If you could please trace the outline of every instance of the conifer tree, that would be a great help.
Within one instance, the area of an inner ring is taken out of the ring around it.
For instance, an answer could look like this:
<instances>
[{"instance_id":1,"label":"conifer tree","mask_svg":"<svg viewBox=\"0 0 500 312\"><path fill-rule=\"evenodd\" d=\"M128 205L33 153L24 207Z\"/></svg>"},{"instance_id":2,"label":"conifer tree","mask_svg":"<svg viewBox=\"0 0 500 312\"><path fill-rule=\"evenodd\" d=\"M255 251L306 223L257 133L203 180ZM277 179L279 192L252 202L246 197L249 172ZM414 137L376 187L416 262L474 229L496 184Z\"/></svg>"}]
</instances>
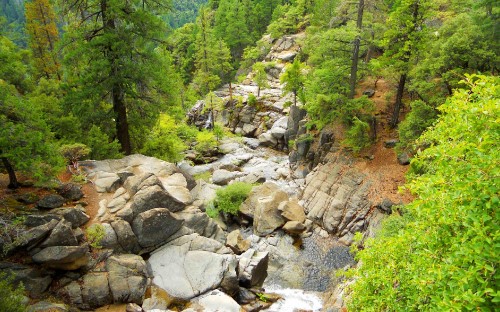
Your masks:
<instances>
[{"instance_id":1,"label":"conifer tree","mask_svg":"<svg viewBox=\"0 0 500 312\"><path fill-rule=\"evenodd\" d=\"M49 79L54 78L61 79L60 72L60 65L57 57L56 48L56 44L59 38L54 10L49 0L34 0L25 4L26 20L26 28L29 38L29 45L33 55L35 68L39 76L44 76Z\"/></svg>"}]
</instances>

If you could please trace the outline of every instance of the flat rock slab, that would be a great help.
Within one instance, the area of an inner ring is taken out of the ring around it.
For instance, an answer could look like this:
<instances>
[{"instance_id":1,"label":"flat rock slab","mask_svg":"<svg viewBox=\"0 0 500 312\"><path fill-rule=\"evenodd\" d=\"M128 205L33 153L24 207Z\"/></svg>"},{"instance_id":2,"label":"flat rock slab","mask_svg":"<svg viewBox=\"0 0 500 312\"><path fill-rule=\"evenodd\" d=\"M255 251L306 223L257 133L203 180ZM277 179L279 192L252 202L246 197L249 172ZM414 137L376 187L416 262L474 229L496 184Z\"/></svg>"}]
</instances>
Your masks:
<instances>
[{"instance_id":1,"label":"flat rock slab","mask_svg":"<svg viewBox=\"0 0 500 312\"><path fill-rule=\"evenodd\" d=\"M152 282L167 292L171 296L183 300L189 300L206 292L217 288L223 284L226 276L236 276L235 267L236 259L234 255L216 253L206 249L212 249L215 245L219 246L222 245L214 240L212 248L205 243L196 243L199 237L191 234L189 238L183 237L179 238L180 243L175 241L154 251L148 261L150 267L154 277ZM204 238L201 240L205 241L210 239Z\"/></svg>"}]
</instances>

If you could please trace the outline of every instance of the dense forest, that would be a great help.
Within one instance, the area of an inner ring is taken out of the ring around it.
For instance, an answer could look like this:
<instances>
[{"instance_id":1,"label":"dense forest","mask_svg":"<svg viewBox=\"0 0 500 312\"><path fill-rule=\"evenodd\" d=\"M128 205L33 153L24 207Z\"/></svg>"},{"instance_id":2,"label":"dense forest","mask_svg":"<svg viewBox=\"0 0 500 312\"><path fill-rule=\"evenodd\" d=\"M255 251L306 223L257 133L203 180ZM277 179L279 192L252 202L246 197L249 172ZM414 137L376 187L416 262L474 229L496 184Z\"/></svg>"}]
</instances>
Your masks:
<instances>
[{"instance_id":1,"label":"dense forest","mask_svg":"<svg viewBox=\"0 0 500 312\"><path fill-rule=\"evenodd\" d=\"M46 184L72 160L117 158L136 152L174 162L182 160L184 151L194 145L216 145L220 134L229 131L213 123L210 131L187 125L185 116L188 109L223 85L235 83L251 72L259 88L265 88L269 62L263 62L273 42L286 35L304 33L300 52L280 77L285 91L293 95L293 105L299 105L307 111L308 127L312 136L335 123L346 130L345 144L355 155L373 143L374 103L366 96L360 96L360 82L385 80L389 87L386 96L390 119L387 125L399 135L398 150L414 156L408 175L408 188L417 198L387 219L378 237L356 247L362 266L345 274L357 279L349 291L348 311L466 310L495 311L500 307L499 151L500 131L499 69L500 59L499 21L500 6L496 0L201 0L196 1L110 0L11 0L0 3L0 155L3 171L9 175L9 188L20 188L19 174L28 175L42 185Z\"/></svg>"}]
</instances>

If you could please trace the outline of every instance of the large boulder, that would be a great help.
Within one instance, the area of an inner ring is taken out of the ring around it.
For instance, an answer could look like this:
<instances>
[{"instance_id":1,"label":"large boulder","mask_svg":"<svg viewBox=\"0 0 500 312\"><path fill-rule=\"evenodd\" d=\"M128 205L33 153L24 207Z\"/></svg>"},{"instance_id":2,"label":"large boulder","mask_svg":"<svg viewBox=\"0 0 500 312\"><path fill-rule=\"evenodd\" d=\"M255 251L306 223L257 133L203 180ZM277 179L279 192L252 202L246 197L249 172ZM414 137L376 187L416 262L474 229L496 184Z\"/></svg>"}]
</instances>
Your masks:
<instances>
[{"instance_id":1,"label":"large boulder","mask_svg":"<svg viewBox=\"0 0 500 312\"><path fill-rule=\"evenodd\" d=\"M74 183L66 183L57 188L57 190L58 194L65 198L65 199L73 201L80 200L84 195L82 191L80 186Z\"/></svg>"},{"instance_id":2,"label":"large boulder","mask_svg":"<svg viewBox=\"0 0 500 312\"><path fill-rule=\"evenodd\" d=\"M248 240L243 239L240 230L235 230L233 231L227 235L226 246L230 248L234 253L239 255L240 254L246 251L250 248L251 244L252 243Z\"/></svg>"},{"instance_id":3,"label":"large boulder","mask_svg":"<svg viewBox=\"0 0 500 312\"><path fill-rule=\"evenodd\" d=\"M46 223L41 225L22 233L19 237L15 239L13 243L8 246L8 248L4 247L5 248L4 252L8 255L20 250L20 249L25 248L29 250L33 248L42 241L46 238L59 222L56 218Z\"/></svg>"},{"instance_id":4,"label":"large boulder","mask_svg":"<svg viewBox=\"0 0 500 312\"><path fill-rule=\"evenodd\" d=\"M213 172L212 180L214 184L221 185L226 185L232 180L233 180L242 175L242 173L240 172L234 171L230 171L223 169L218 169Z\"/></svg>"},{"instance_id":5,"label":"large boulder","mask_svg":"<svg viewBox=\"0 0 500 312\"><path fill-rule=\"evenodd\" d=\"M124 252L136 254L140 252L141 248L138 242L137 238L132 229L129 223L120 219L118 219L110 223L115 232L117 237L117 240Z\"/></svg>"},{"instance_id":6,"label":"large boulder","mask_svg":"<svg viewBox=\"0 0 500 312\"><path fill-rule=\"evenodd\" d=\"M268 235L278 228L285 224L285 220L278 209L279 205L284 201L288 201L288 195L284 191L278 190L267 196L262 196L257 199L257 204L255 209L254 222L254 231L256 235L263 236Z\"/></svg>"},{"instance_id":7,"label":"large boulder","mask_svg":"<svg viewBox=\"0 0 500 312\"><path fill-rule=\"evenodd\" d=\"M282 216L286 219L290 221L297 221L301 223L302 223L306 220L306 216L304 210L304 208L295 201L284 201L279 205L278 209L281 213Z\"/></svg>"},{"instance_id":8,"label":"large boulder","mask_svg":"<svg viewBox=\"0 0 500 312\"><path fill-rule=\"evenodd\" d=\"M142 304L146 290L148 275L145 261L140 256L128 254L112 256L106 260L106 269L108 272L109 287L110 287L114 303L133 303Z\"/></svg>"},{"instance_id":9,"label":"large boulder","mask_svg":"<svg viewBox=\"0 0 500 312\"><path fill-rule=\"evenodd\" d=\"M110 291L108 278L106 273L97 272L95 273L89 273L84 276L82 280L81 290L82 304L78 306L83 309L88 308L94 309L108 304L113 302L111 293Z\"/></svg>"},{"instance_id":10,"label":"large boulder","mask_svg":"<svg viewBox=\"0 0 500 312\"><path fill-rule=\"evenodd\" d=\"M81 226L88 222L91 218L86 214L84 208L80 205L75 206L77 207L71 208L62 208L55 211L53 211L57 214L62 216L66 220L70 222L73 229Z\"/></svg>"},{"instance_id":11,"label":"large boulder","mask_svg":"<svg viewBox=\"0 0 500 312\"><path fill-rule=\"evenodd\" d=\"M253 219L258 202L258 198L271 195L272 193L278 191L279 187L274 183L270 182L267 182L259 186L254 187L247 198L240 207L240 214L246 218Z\"/></svg>"},{"instance_id":12,"label":"large boulder","mask_svg":"<svg viewBox=\"0 0 500 312\"><path fill-rule=\"evenodd\" d=\"M55 226L48 238L43 241L38 247L43 248L51 246L77 246L78 244L77 240L72 231L71 223L63 219Z\"/></svg>"},{"instance_id":13,"label":"large boulder","mask_svg":"<svg viewBox=\"0 0 500 312\"><path fill-rule=\"evenodd\" d=\"M184 220L184 226L192 230L202 236L210 238L220 242L225 242L225 233L217 223L205 213L193 206L192 206L184 210L173 215L177 216L180 219Z\"/></svg>"},{"instance_id":14,"label":"large boulder","mask_svg":"<svg viewBox=\"0 0 500 312\"><path fill-rule=\"evenodd\" d=\"M153 208L166 208L173 212L179 211L185 208L186 204L173 197L168 193L161 187L157 185L144 188L138 191L132 199L131 209L132 209L134 216Z\"/></svg>"},{"instance_id":15,"label":"large boulder","mask_svg":"<svg viewBox=\"0 0 500 312\"><path fill-rule=\"evenodd\" d=\"M37 204L37 208L42 209L52 209L57 208L63 206L66 200L62 196L55 194L51 194L42 198Z\"/></svg>"},{"instance_id":16,"label":"large boulder","mask_svg":"<svg viewBox=\"0 0 500 312\"><path fill-rule=\"evenodd\" d=\"M267 276L267 271L269 260L268 252L259 252L253 249L249 249L239 257L239 274L238 276L240 284L241 285L248 288L255 287L261 287L263 283Z\"/></svg>"},{"instance_id":17,"label":"large boulder","mask_svg":"<svg viewBox=\"0 0 500 312\"><path fill-rule=\"evenodd\" d=\"M88 246L84 245L82 246L55 246L47 247L43 249L39 252L35 254L32 258L35 263L40 264L46 267L55 269L66 270L76 270L84 266L88 263L90 254Z\"/></svg>"},{"instance_id":18,"label":"large boulder","mask_svg":"<svg viewBox=\"0 0 500 312\"><path fill-rule=\"evenodd\" d=\"M158 246L164 243L176 232L180 229L183 223L183 220L176 218L167 208L155 208L139 214L134 220L132 224L132 228L134 233L137 237L139 244L144 248L149 247Z\"/></svg>"},{"instance_id":19,"label":"large boulder","mask_svg":"<svg viewBox=\"0 0 500 312\"><path fill-rule=\"evenodd\" d=\"M111 172L97 172L95 176L94 183L95 189L96 187L97 192L101 193L105 193L106 192L111 193L115 191L120 187L121 181L120 177L117 173Z\"/></svg>"},{"instance_id":20,"label":"large boulder","mask_svg":"<svg viewBox=\"0 0 500 312\"><path fill-rule=\"evenodd\" d=\"M241 308L235 300L223 292L218 290L214 290L197 298L193 301L204 309L203 311L214 311L235 312L239 312L243 310Z\"/></svg>"},{"instance_id":21,"label":"large boulder","mask_svg":"<svg viewBox=\"0 0 500 312\"><path fill-rule=\"evenodd\" d=\"M213 200L216 196L216 192L221 186L205 182L205 181L201 179L197 181L197 185L191 190L192 197L194 200L193 204L203 209L206 204Z\"/></svg>"},{"instance_id":22,"label":"large boulder","mask_svg":"<svg viewBox=\"0 0 500 312\"><path fill-rule=\"evenodd\" d=\"M41 297L48 288L52 282L52 278L49 272L36 268L23 265L5 262L0 262L0 272L4 272L8 274L13 276L13 283L17 285L17 284L22 283L25 290L29 293L30 297L37 298Z\"/></svg>"},{"instance_id":23,"label":"large boulder","mask_svg":"<svg viewBox=\"0 0 500 312\"><path fill-rule=\"evenodd\" d=\"M188 300L206 292L221 287L231 292L238 288L236 274L236 267L237 261L235 256L227 253L229 252L221 243L195 234L191 234L177 239L154 251L148 260L149 265L153 273L153 283L166 291L171 296L178 299Z\"/></svg>"}]
</instances>

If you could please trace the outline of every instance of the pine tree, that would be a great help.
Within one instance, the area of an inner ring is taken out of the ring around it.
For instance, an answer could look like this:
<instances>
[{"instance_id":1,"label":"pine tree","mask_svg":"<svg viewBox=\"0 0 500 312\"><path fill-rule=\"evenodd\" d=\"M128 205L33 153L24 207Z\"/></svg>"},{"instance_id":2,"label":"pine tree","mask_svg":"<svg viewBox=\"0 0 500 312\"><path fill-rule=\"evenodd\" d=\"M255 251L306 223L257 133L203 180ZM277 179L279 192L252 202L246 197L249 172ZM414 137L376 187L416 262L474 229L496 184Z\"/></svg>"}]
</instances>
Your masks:
<instances>
[{"instance_id":1,"label":"pine tree","mask_svg":"<svg viewBox=\"0 0 500 312\"><path fill-rule=\"evenodd\" d=\"M297 95L303 90L305 81L305 76L303 72L304 68L304 64L302 64L296 57L292 64L287 65L285 72L281 75L280 80L284 85L283 90L287 93L291 92L294 96L294 100L293 104L296 105L297 101Z\"/></svg>"},{"instance_id":2,"label":"pine tree","mask_svg":"<svg viewBox=\"0 0 500 312\"><path fill-rule=\"evenodd\" d=\"M26 28L29 38L29 46L32 51L36 70L39 76L44 76L48 78L54 78L61 79L60 72L60 65L57 58L56 45L59 38L56 23L55 13L49 0L34 0L31 2L26 2L25 6L26 18Z\"/></svg>"}]
</instances>

